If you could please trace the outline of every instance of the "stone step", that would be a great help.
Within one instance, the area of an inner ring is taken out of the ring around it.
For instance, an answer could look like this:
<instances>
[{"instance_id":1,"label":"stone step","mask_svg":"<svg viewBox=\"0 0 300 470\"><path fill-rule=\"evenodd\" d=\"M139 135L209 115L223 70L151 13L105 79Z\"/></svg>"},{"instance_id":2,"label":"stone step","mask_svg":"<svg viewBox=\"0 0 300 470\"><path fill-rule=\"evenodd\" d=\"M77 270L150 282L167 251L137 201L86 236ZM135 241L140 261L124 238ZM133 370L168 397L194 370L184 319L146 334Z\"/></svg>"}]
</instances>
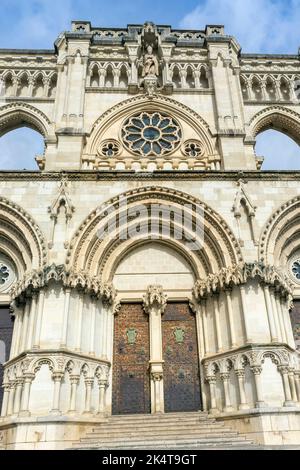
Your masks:
<instances>
[{"instance_id":1,"label":"stone step","mask_svg":"<svg viewBox=\"0 0 300 470\"><path fill-rule=\"evenodd\" d=\"M154 441L152 442L170 441L179 440L183 438L182 434L176 434L176 429L174 434L167 435L155 434L149 437L151 439L145 439L145 435L132 435L134 436L126 435L116 436L116 437L109 435L98 438L97 436L93 437L87 437L81 438L80 442L83 443L91 442L95 443L100 442L102 443L107 442L115 443L120 442L124 442L124 438L126 438L127 442L144 442L147 440L147 442ZM223 438L237 440L245 440L245 437L238 435L235 431L225 433L216 431L217 432L206 434L205 432L193 433L188 434L183 437L186 439L208 439Z\"/></svg>"},{"instance_id":2,"label":"stone step","mask_svg":"<svg viewBox=\"0 0 300 470\"><path fill-rule=\"evenodd\" d=\"M132 437L141 435L141 432L145 436L152 436L171 435L181 433L181 435L192 434L211 434L215 432L221 433L220 432L224 433L231 432L230 428L225 428L221 425L215 427L207 427L203 428L195 427L184 428L180 429L176 428L172 429L165 428L159 429L154 428L154 429L149 428L141 430L127 430L123 429L117 430L109 430L109 436L114 437L124 437L124 435ZM107 430L100 431L102 432L94 431L88 432L86 436L82 439L99 438L107 438Z\"/></svg>"},{"instance_id":3,"label":"stone step","mask_svg":"<svg viewBox=\"0 0 300 470\"><path fill-rule=\"evenodd\" d=\"M74 443L73 449L121 449L125 450L136 449L180 449L218 448L222 449L231 448L243 448L252 447L255 445L244 436L226 426L223 421L217 421L206 413L198 412L192 412L190 413L175 413L155 415L133 415L113 416L108 418L107 422L97 425L83 437L81 438L80 442Z\"/></svg>"},{"instance_id":4,"label":"stone step","mask_svg":"<svg viewBox=\"0 0 300 470\"><path fill-rule=\"evenodd\" d=\"M210 446L237 446L252 445L251 441L241 438L236 437L235 439L221 435L217 435L212 438L204 436L200 438L195 437L191 438L185 438L171 439L147 440L131 441L127 440L126 442L122 441L116 442L110 441L105 443L91 442L82 443L76 446L77 449L89 448L90 449L140 449L144 448L147 449L154 449L159 448L163 449L170 448L178 448L178 446L184 447L192 445L195 446L203 445Z\"/></svg>"},{"instance_id":5,"label":"stone step","mask_svg":"<svg viewBox=\"0 0 300 470\"><path fill-rule=\"evenodd\" d=\"M109 419L112 421L116 420L119 421L124 421L133 420L137 422L146 419L157 420L162 419L166 420L171 419L192 419L190 418L199 419L213 419L207 412L184 412L180 413L176 412L171 413L151 414L140 414L112 415Z\"/></svg>"},{"instance_id":6,"label":"stone step","mask_svg":"<svg viewBox=\"0 0 300 470\"><path fill-rule=\"evenodd\" d=\"M110 431L119 430L125 432L137 431L150 429L155 430L155 429L163 431L172 428L173 426L178 429L194 428L195 429L203 428L224 427L224 423L222 422L212 423L208 421L204 424L197 422L188 423L177 422L170 426L169 424L162 421L157 423L149 423L149 422L141 424L118 424L118 423L98 425L93 428L90 432L101 433L107 433L108 426Z\"/></svg>"}]
</instances>

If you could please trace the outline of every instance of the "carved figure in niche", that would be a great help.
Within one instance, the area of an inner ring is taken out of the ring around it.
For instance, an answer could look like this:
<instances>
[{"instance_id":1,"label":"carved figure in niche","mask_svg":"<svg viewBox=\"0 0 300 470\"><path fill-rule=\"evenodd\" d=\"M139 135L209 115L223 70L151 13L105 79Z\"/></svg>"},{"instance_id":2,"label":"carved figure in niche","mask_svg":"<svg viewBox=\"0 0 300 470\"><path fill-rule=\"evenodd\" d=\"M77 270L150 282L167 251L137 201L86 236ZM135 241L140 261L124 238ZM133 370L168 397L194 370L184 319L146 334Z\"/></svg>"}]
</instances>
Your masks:
<instances>
[{"instance_id":1,"label":"carved figure in niche","mask_svg":"<svg viewBox=\"0 0 300 470\"><path fill-rule=\"evenodd\" d=\"M153 47L150 45L147 46L147 51L144 55L143 60L143 64L142 77L147 77L145 76L153 75L158 76L159 74L159 65L158 60L155 54L153 54Z\"/></svg>"}]
</instances>

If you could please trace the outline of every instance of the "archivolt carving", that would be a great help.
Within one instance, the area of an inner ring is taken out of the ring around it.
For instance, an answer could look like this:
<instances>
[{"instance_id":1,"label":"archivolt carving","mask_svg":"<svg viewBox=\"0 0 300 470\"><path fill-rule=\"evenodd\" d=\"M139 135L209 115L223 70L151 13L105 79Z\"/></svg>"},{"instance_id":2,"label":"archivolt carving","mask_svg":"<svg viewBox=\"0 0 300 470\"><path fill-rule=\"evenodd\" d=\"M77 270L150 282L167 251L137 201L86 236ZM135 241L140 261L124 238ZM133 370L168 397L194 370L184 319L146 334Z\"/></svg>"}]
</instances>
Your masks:
<instances>
[{"instance_id":1,"label":"archivolt carving","mask_svg":"<svg viewBox=\"0 0 300 470\"><path fill-rule=\"evenodd\" d=\"M204 240L198 239L200 249L194 250L187 249L185 244L186 240L176 240L170 236L161 238L165 243L169 243L182 252L193 268L198 278L211 272L218 271L221 267L233 265L243 261L239 245L233 234L223 219L213 210L205 204L187 194L169 188L155 187L145 187L129 191L112 199L105 204L94 210L81 225L71 240L66 262L67 266L72 266L76 272L83 270L89 272L91 276L102 275L103 281L112 279L114 269L126 250L131 249L134 244L143 243L149 239L151 234L151 216L148 211L143 221L148 227L150 223L150 230L147 236L134 237L124 240L119 235L118 230L112 232L106 238L100 239L98 234L110 221L112 216L117 216L123 230L134 225L134 218L128 217L123 223L124 210L120 202L120 196L126 201L126 209L131 208L133 214L142 203L147 209L152 204L169 205L173 210L178 207L181 211L184 205L188 205L190 213L192 204L199 212L193 211L193 225L197 216L201 211L204 234ZM163 225L170 220L162 220L152 217L157 223ZM202 259L204 255L207 265L203 266Z\"/></svg>"},{"instance_id":2,"label":"archivolt carving","mask_svg":"<svg viewBox=\"0 0 300 470\"><path fill-rule=\"evenodd\" d=\"M25 124L37 131L45 138L50 134L51 123L47 116L43 112L32 106L24 102L14 102L6 105L0 108L0 136L4 134L8 131L18 127Z\"/></svg>"},{"instance_id":3,"label":"archivolt carving","mask_svg":"<svg viewBox=\"0 0 300 470\"><path fill-rule=\"evenodd\" d=\"M249 124L251 134L254 139L261 132L269 128L275 129L289 135L292 138L299 144L300 142L300 114L283 106L278 105L265 108L252 117Z\"/></svg>"},{"instance_id":4,"label":"archivolt carving","mask_svg":"<svg viewBox=\"0 0 300 470\"><path fill-rule=\"evenodd\" d=\"M259 256L262 262L273 264L282 268L286 266L287 259L293 254L294 250L299 249L300 225L300 196L297 196L283 204L275 211L267 222L262 232L259 245Z\"/></svg>"},{"instance_id":5,"label":"archivolt carving","mask_svg":"<svg viewBox=\"0 0 300 470\"><path fill-rule=\"evenodd\" d=\"M13 255L13 260L17 268L20 277L26 271L42 268L46 264L47 256L47 251L45 239L40 229L31 216L17 204L5 198L0 197L0 249L9 256Z\"/></svg>"}]
</instances>

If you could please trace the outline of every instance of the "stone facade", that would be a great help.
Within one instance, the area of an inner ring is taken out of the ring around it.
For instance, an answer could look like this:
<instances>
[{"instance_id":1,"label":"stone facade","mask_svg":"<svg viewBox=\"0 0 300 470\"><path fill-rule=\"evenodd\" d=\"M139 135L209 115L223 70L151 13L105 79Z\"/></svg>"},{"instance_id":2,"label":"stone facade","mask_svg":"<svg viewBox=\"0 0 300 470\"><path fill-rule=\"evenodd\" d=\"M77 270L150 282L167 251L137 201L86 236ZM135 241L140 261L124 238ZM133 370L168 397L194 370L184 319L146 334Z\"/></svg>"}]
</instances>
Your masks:
<instances>
[{"instance_id":1,"label":"stone facade","mask_svg":"<svg viewBox=\"0 0 300 470\"><path fill-rule=\"evenodd\" d=\"M149 389L145 411L156 413L186 409L173 398L183 394L187 409L200 407L263 444L298 444L300 437L300 365L289 314L293 302L300 298L300 213L299 172L259 172L263 160L254 153L256 135L270 127L283 131L299 143L300 127L300 106L296 91L300 73L299 56L242 54L238 43L219 26L206 26L205 31L182 31L148 23L120 29L93 28L89 22L72 22L72 31L59 35L53 51L0 50L0 78L1 82L0 135L24 124L38 131L45 139L45 153L36 158L40 172L0 172L0 304L10 308L15 319L10 356L4 366L3 396L0 426L0 441L5 449L59 449L68 447L99 423L104 423L110 413L122 410L117 397L127 387L130 394L130 379ZM177 215L185 207L190 225ZM191 382L198 395L191 406ZM178 391L169 388L175 382Z\"/></svg>"}]
</instances>

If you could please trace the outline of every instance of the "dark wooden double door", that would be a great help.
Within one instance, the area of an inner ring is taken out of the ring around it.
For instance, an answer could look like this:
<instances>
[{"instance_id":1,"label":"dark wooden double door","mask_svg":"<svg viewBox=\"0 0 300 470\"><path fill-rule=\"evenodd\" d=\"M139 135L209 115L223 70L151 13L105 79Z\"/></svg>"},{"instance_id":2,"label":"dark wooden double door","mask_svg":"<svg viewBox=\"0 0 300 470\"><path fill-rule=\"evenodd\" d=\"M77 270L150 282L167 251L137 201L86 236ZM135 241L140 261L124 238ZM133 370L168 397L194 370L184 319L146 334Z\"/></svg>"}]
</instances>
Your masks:
<instances>
[{"instance_id":1,"label":"dark wooden double door","mask_svg":"<svg viewBox=\"0 0 300 470\"><path fill-rule=\"evenodd\" d=\"M134 303L130 304L123 304L118 314L115 318L114 333L113 382L112 413L117 414L150 413L150 384L149 367L150 353L149 330L149 316L143 312L142 304ZM165 411L193 411L201 409L199 367L196 332L195 319L187 303L174 302L168 304L162 318L162 326L164 385L164 391Z\"/></svg>"}]
</instances>

